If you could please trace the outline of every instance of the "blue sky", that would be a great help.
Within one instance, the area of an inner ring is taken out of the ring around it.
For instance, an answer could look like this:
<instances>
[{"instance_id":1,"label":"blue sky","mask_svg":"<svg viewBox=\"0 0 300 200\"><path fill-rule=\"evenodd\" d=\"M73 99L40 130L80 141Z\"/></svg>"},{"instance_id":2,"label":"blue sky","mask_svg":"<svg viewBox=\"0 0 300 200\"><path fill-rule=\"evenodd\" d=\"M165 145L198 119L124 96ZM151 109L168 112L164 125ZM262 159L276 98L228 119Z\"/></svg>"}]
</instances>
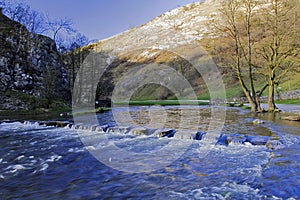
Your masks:
<instances>
[{"instance_id":1,"label":"blue sky","mask_svg":"<svg viewBox=\"0 0 300 200\"><path fill-rule=\"evenodd\" d=\"M103 39L127 30L131 27L136 27L149 21L159 15L171 9L184 5L199 1L197 0L50 0L52 1L44 0L27 0L26 2L34 9L49 14L50 17L57 18L55 17L62 18L66 17L72 19L74 28L91 39Z\"/></svg>"}]
</instances>

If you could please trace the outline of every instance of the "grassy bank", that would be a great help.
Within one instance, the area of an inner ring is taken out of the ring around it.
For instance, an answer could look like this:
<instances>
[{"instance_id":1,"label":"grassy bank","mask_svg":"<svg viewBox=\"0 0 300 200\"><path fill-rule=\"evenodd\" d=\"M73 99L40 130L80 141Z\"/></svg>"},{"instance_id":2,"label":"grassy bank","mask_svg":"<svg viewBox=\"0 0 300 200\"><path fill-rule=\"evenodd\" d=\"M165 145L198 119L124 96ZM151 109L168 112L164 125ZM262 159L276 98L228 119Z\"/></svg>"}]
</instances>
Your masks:
<instances>
[{"instance_id":1,"label":"grassy bank","mask_svg":"<svg viewBox=\"0 0 300 200\"><path fill-rule=\"evenodd\" d=\"M105 108L101 107L97 108L94 110L85 110L74 113L72 112L72 108L68 107L64 108L54 109L45 109L25 110L12 111L8 110L0 110L0 120L72 120L73 116L84 115L90 114L95 112L98 113L102 113L110 110L110 108Z\"/></svg>"},{"instance_id":2,"label":"grassy bank","mask_svg":"<svg viewBox=\"0 0 300 200\"><path fill-rule=\"evenodd\" d=\"M7 110L1 110L0 113L0 120L50 120L68 120L72 118L72 116L65 114L71 112L71 108L61 108L59 109L44 109L24 110L13 111ZM64 113L64 114L62 117L61 114Z\"/></svg>"},{"instance_id":3,"label":"grassy bank","mask_svg":"<svg viewBox=\"0 0 300 200\"><path fill-rule=\"evenodd\" d=\"M275 101L276 104L287 104L296 105L300 105L300 99L292 99L288 100L285 100Z\"/></svg>"},{"instance_id":4,"label":"grassy bank","mask_svg":"<svg viewBox=\"0 0 300 200\"><path fill-rule=\"evenodd\" d=\"M77 110L72 113L73 116L87 115L95 113L101 113L106 112L111 110L111 108L104 107L100 107L98 108L97 108L93 110Z\"/></svg>"}]
</instances>

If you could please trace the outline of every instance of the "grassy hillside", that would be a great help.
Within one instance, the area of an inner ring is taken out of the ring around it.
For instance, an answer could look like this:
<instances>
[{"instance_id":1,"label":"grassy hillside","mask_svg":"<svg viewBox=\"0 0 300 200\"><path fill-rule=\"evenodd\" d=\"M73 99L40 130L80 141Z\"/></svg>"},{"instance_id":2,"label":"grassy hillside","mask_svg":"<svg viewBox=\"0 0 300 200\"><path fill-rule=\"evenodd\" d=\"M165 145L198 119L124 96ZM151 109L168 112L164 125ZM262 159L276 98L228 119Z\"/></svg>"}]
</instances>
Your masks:
<instances>
[{"instance_id":1,"label":"grassy hillside","mask_svg":"<svg viewBox=\"0 0 300 200\"><path fill-rule=\"evenodd\" d=\"M137 88L128 87L135 80L142 79L147 79L146 73L150 73L142 67L155 63L169 66L181 74L188 80L199 99L211 99L205 82L199 73L193 67L189 62L189 58L193 56L193 49L187 47L195 44L204 49L200 54L209 54L218 66L223 78L226 89L227 98L237 98L245 96L234 73L226 64L230 58L231 44L224 35L214 32L214 29L210 27L210 20L214 19L218 20L217 12L220 6L218 2L214 1L207 1L201 3L199 2L177 8L159 16L158 17L143 25L96 43L92 47L94 52L109 54L112 60L105 73L101 78L98 87L97 99L110 99L114 89L119 82L128 72L132 73L129 79L125 81L121 92L124 96L130 91L135 90L134 94L131 96L131 100L137 101L146 100L161 100L176 99L175 94L168 89L158 84L151 84L140 86ZM300 89L299 74L294 74L282 79L280 83L281 91ZM265 83L264 77L257 75L256 80L256 90L261 89ZM161 70L161 79L168 77L168 74ZM188 58L180 57L179 53L192 55ZM267 90L262 94L267 96ZM79 54L85 50L80 49ZM243 69L244 74L248 73ZM199 52L195 53L199 56Z\"/></svg>"}]
</instances>

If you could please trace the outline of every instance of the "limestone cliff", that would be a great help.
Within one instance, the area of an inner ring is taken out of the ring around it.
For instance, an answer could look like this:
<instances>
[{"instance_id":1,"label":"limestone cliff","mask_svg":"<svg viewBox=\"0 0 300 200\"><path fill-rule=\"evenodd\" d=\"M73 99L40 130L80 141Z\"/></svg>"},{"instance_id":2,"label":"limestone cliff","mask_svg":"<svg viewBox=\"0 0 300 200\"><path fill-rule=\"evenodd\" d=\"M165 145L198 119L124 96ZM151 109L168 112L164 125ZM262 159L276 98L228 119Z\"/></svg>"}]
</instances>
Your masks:
<instances>
[{"instance_id":1,"label":"limestone cliff","mask_svg":"<svg viewBox=\"0 0 300 200\"><path fill-rule=\"evenodd\" d=\"M30 33L26 28L18 23L11 20L0 12L0 102L1 100L0 110L16 110L25 109L25 110L42 107L47 108L56 100L62 99L69 100L70 98L69 86L67 78L67 74L61 60L61 55L58 53L55 42L49 38L44 36Z\"/></svg>"}]
</instances>

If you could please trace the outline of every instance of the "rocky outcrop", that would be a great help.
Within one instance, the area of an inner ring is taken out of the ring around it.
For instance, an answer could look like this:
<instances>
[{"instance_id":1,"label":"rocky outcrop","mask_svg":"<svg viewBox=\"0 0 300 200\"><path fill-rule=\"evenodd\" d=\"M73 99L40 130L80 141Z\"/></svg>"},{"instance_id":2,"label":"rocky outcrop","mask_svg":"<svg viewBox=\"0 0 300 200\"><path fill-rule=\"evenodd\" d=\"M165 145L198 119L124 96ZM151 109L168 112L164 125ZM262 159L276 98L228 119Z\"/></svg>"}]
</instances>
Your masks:
<instances>
[{"instance_id":1,"label":"rocky outcrop","mask_svg":"<svg viewBox=\"0 0 300 200\"><path fill-rule=\"evenodd\" d=\"M1 99L0 109L14 110L27 109L31 109L35 107L47 107L54 99L62 99L66 100L70 99L69 88L66 71L61 61L61 55L58 53L55 42L49 38L44 36L30 33L26 28L18 23L11 20L0 12L0 101Z\"/></svg>"}]
</instances>

